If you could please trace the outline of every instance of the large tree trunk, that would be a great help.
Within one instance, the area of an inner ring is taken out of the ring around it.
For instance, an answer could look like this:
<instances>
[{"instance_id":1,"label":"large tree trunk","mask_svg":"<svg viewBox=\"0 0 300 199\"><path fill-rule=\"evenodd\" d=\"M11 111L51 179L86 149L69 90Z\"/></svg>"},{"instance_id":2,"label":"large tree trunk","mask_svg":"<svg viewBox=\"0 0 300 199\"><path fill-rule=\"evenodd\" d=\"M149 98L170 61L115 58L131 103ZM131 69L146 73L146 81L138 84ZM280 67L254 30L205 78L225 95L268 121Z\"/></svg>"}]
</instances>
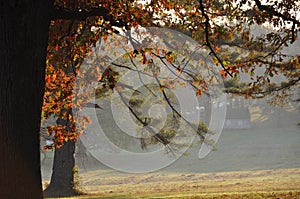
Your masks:
<instances>
[{"instance_id":1,"label":"large tree trunk","mask_svg":"<svg viewBox=\"0 0 300 199\"><path fill-rule=\"evenodd\" d=\"M1 1L0 6L0 113L0 197L12 199L33 199L43 198L41 181L39 136L42 102L44 91L44 80L46 53L50 15L51 1L45 0L19 0L17 1Z\"/></svg>"},{"instance_id":2,"label":"large tree trunk","mask_svg":"<svg viewBox=\"0 0 300 199\"><path fill-rule=\"evenodd\" d=\"M71 140L70 140L64 144L61 148L55 150L54 160L52 173L51 180L49 185L44 192L46 197L66 197L71 196L78 195L78 193L74 188L74 174L73 170L75 165L74 155L75 149L75 142Z\"/></svg>"},{"instance_id":3,"label":"large tree trunk","mask_svg":"<svg viewBox=\"0 0 300 199\"><path fill-rule=\"evenodd\" d=\"M70 141L64 143L64 145L60 148L55 150L53 166L51 180L49 185L44 192L46 197L65 197L77 195L80 194L75 190L74 185L74 173L75 159L74 155L75 151L75 141L71 140L68 140ZM59 118L57 121L57 125L58 124L69 127L70 124L69 120L64 120ZM73 114L71 110L68 110L69 114Z\"/></svg>"}]
</instances>

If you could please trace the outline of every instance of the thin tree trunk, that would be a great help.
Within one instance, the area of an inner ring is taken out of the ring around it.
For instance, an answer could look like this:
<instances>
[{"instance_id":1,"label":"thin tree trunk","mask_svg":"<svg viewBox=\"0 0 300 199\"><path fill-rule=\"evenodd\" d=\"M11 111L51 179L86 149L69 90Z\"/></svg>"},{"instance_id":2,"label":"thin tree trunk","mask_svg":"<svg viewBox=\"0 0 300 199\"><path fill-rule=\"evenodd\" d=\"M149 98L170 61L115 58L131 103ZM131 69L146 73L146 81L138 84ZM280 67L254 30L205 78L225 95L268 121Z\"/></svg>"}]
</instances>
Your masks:
<instances>
[{"instance_id":1,"label":"thin tree trunk","mask_svg":"<svg viewBox=\"0 0 300 199\"><path fill-rule=\"evenodd\" d=\"M51 1L43 0L21 0L17 1L1 1L0 6L0 113L0 197L12 199L36 199L43 198L42 190L40 166L40 157L39 136L42 102L44 91L44 79L47 42L50 17L49 13Z\"/></svg>"}]
</instances>

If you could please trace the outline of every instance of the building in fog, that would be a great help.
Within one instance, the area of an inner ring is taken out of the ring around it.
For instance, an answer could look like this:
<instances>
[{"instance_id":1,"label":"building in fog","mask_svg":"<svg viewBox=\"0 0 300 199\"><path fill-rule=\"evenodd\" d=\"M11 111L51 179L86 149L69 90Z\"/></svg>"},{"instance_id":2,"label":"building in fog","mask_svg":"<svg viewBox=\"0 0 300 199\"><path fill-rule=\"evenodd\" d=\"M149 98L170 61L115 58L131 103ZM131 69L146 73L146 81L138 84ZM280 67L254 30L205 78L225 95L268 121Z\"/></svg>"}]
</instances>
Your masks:
<instances>
[{"instance_id":1,"label":"building in fog","mask_svg":"<svg viewBox=\"0 0 300 199\"><path fill-rule=\"evenodd\" d=\"M235 98L226 99L228 100L227 105L226 117L224 125L224 129L247 129L251 128L251 119L249 110L248 106L250 105L248 100L246 100L242 97L233 97Z\"/></svg>"}]
</instances>

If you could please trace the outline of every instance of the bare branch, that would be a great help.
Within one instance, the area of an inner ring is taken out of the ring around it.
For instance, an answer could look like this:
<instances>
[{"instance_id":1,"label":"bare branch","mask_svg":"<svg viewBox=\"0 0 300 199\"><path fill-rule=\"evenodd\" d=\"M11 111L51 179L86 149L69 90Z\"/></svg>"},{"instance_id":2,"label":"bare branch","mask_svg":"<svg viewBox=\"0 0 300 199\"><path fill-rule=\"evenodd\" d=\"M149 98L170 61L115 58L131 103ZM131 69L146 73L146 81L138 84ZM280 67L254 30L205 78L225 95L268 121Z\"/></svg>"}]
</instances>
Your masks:
<instances>
[{"instance_id":1,"label":"bare branch","mask_svg":"<svg viewBox=\"0 0 300 199\"><path fill-rule=\"evenodd\" d=\"M165 138L158 133L150 126L146 122L142 120L132 108L131 106L127 104L125 99L123 95L118 91L117 91L121 99L124 104L129 110L132 114L143 126L146 130L150 133L160 142L164 145L166 146L172 151L169 145L170 141Z\"/></svg>"},{"instance_id":2,"label":"bare branch","mask_svg":"<svg viewBox=\"0 0 300 199\"><path fill-rule=\"evenodd\" d=\"M165 91L163 86L160 83L158 78L156 77L155 76L156 81L158 84L161 90L164 97L164 98L171 109L172 109L173 113L174 115L174 113L185 121L188 126L189 126L194 130L196 131L199 136L200 136L201 140L203 140L206 138L203 135L198 133L198 129L197 128L199 127L196 127L190 123L187 119L180 114L175 108L170 101Z\"/></svg>"}]
</instances>

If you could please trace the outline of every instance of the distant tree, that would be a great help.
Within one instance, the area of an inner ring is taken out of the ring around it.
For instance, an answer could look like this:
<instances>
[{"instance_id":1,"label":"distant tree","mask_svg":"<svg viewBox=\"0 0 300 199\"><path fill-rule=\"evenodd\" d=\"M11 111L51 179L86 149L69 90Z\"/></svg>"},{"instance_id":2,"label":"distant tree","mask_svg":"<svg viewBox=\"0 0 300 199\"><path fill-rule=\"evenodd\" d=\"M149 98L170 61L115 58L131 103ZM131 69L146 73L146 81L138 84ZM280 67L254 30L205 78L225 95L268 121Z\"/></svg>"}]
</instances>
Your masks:
<instances>
[{"instance_id":1,"label":"distant tree","mask_svg":"<svg viewBox=\"0 0 300 199\"><path fill-rule=\"evenodd\" d=\"M56 81L56 76L54 71L61 70L74 81L81 64L91 49L99 39L106 39L109 35L118 33L119 28L128 30L136 26L148 27L152 26L172 28L191 36L201 45L208 50L215 63L220 66L220 73L225 78L230 76L236 80L240 73L248 73L251 81L245 84L226 86L226 92L251 97L262 97L271 94L283 99L290 88L297 86L299 82L299 60L297 56L286 55L281 52L282 48L294 42L297 38L297 33L299 29L299 21L295 13L300 9L296 1L273 3L267 0L264 5L259 1L196 1L189 1L171 2L162 0L160 1L151 1L144 5L134 1L115 2L107 1L85 3L80 1L56 1L50 31L48 54L49 83L57 82L57 87L45 95L45 105L49 107L44 112L46 116L53 113L64 121L70 118L71 132L65 129L70 127L59 125L55 127L50 127L49 132L54 132L55 138L55 146L63 150L65 142L72 142L82 133L84 129L76 129L72 119L72 113L67 109L72 108L70 88L70 84L63 84L63 81ZM112 73L102 72L100 81L107 81L100 92L104 92L114 88L117 80ZM267 25L271 27L270 31L259 35L252 34L251 29L255 25ZM272 82L272 77L278 73L286 77L286 81L278 85ZM63 176L57 178L62 183L56 183L56 187L60 188L67 183L69 187L73 184L62 180ZM256 74L256 68L264 66L264 73ZM195 90L198 94L203 93L205 86ZM164 58L172 62L168 54ZM73 157L72 153L67 153L72 161ZM186 73L184 69L179 68L179 72ZM49 100L52 95L58 97ZM52 106L59 102L60 106ZM66 90L63 85L68 85ZM88 122L87 118L82 121ZM84 122L80 125L85 126Z\"/></svg>"}]
</instances>

